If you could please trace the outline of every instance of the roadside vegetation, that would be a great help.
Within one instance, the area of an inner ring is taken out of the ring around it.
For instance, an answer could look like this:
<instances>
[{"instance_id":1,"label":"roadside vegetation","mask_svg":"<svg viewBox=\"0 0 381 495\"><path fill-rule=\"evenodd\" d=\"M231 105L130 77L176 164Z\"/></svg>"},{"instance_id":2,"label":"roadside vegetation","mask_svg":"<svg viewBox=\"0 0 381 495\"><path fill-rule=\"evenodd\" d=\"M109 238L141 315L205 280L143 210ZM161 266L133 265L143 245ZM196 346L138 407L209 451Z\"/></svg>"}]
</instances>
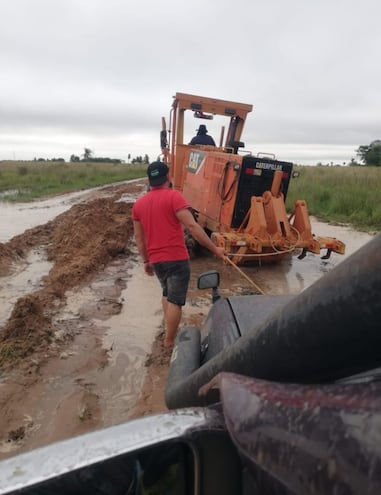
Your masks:
<instances>
[{"instance_id":1,"label":"roadside vegetation","mask_svg":"<svg viewBox=\"0 0 381 495\"><path fill-rule=\"evenodd\" d=\"M381 231L381 167L363 166L334 167L314 166L296 166L294 169L299 175L291 180L286 205L291 212L295 199L302 199L306 201L309 213L321 220L325 221L349 224L358 230L367 231Z\"/></svg>"},{"instance_id":2,"label":"roadside vegetation","mask_svg":"<svg viewBox=\"0 0 381 495\"><path fill-rule=\"evenodd\" d=\"M13 161L1 161L0 166L0 199L4 201L30 201L34 199L103 185L138 178L145 177L147 164L116 164L91 162L69 163L65 162Z\"/></svg>"},{"instance_id":3,"label":"roadside vegetation","mask_svg":"<svg viewBox=\"0 0 381 495\"><path fill-rule=\"evenodd\" d=\"M300 199L306 200L309 213L321 220L352 225L356 229L366 231L381 231L381 167L359 166L295 166L294 171L299 175L291 180L286 204L288 211L291 211L295 200ZM32 162L2 161L0 165L0 201L29 201L34 199L108 184L138 178L145 177L147 164L143 163L125 164L118 164L87 162L72 163L62 162Z\"/></svg>"}]
</instances>

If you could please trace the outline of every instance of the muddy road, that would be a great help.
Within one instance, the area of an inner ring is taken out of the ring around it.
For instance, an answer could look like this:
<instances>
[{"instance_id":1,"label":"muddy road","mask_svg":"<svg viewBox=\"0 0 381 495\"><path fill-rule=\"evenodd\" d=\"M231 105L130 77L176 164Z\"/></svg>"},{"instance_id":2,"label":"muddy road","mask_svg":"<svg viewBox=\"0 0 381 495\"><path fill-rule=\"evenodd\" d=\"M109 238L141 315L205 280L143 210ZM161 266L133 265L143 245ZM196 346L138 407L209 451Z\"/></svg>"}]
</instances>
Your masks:
<instances>
[{"instance_id":1,"label":"muddy road","mask_svg":"<svg viewBox=\"0 0 381 495\"><path fill-rule=\"evenodd\" d=\"M92 430L117 424L132 418L165 410L163 391L170 356L162 347L163 334L160 301L160 288L156 279L145 275L133 242L130 212L134 198L145 191L145 181L141 180L63 196L26 205L8 205L0 202L1 233L0 241L0 459L26 450ZM277 265L242 267L244 273L267 294L298 294L371 239L370 235L359 233L345 227L336 227L314 221L313 230L316 235L334 236L346 243L346 257L333 255L329 261L310 255L300 262L295 255ZM221 295L255 293L253 287L239 272L209 256L205 255L192 261L192 274L187 304L184 309L183 324L201 324L210 306L210 294L196 289L197 276L204 271L216 269L221 273Z\"/></svg>"}]
</instances>

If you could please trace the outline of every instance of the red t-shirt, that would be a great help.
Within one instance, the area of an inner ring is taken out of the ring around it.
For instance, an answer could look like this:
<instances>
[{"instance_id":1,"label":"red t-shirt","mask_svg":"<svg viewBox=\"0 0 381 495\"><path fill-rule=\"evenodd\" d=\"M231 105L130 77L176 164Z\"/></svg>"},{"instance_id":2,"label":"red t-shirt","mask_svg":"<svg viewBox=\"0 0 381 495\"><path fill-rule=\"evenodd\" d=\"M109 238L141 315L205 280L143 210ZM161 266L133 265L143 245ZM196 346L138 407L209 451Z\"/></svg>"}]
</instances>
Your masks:
<instances>
[{"instance_id":1,"label":"red t-shirt","mask_svg":"<svg viewBox=\"0 0 381 495\"><path fill-rule=\"evenodd\" d=\"M150 263L154 263L166 261L176 261L189 259L189 255L185 244L183 227L176 216L176 212L184 208L190 208L189 204L180 192L166 187L160 187L152 189L134 203L132 211L132 219L141 223L145 234L146 244L147 251Z\"/></svg>"}]
</instances>

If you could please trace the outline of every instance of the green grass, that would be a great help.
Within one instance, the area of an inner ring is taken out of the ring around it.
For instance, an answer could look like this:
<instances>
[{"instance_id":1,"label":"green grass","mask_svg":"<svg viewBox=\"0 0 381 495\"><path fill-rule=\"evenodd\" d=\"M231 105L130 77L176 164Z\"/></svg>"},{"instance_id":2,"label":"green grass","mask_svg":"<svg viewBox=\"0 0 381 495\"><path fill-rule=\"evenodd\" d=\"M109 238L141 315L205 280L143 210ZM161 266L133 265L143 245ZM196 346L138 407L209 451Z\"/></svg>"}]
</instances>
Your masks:
<instances>
[{"instance_id":1,"label":"green grass","mask_svg":"<svg viewBox=\"0 0 381 495\"><path fill-rule=\"evenodd\" d=\"M296 198L306 200L309 213L324 221L352 224L357 230L370 231L381 231L381 167L358 166L346 167L335 167L297 166L293 170L299 172L300 176L291 180L286 205L290 211Z\"/></svg>"},{"instance_id":2,"label":"green grass","mask_svg":"<svg viewBox=\"0 0 381 495\"><path fill-rule=\"evenodd\" d=\"M0 166L0 199L8 201L29 201L34 199L67 192L138 178L145 176L147 165L137 164L84 163L46 162L33 162L1 161Z\"/></svg>"}]
</instances>

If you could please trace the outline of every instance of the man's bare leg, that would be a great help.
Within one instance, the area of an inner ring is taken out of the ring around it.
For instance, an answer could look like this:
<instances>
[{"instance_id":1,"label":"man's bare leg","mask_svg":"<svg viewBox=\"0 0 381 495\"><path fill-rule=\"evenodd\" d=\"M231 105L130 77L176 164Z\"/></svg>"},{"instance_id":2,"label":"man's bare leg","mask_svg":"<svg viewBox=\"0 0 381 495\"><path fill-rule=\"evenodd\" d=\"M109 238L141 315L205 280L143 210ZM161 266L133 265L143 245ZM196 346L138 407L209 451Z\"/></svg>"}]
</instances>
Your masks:
<instances>
[{"instance_id":1,"label":"man's bare leg","mask_svg":"<svg viewBox=\"0 0 381 495\"><path fill-rule=\"evenodd\" d=\"M182 313L182 307L178 305L172 303L166 300L166 303L163 302L164 313L165 327L165 332L164 347L170 348L174 346L175 340L178 330L181 319Z\"/></svg>"},{"instance_id":2,"label":"man's bare leg","mask_svg":"<svg viewBox=\"0 0 381 495\"><path fill-rule=\"evenodd\" d=\"M166 314L167 310L168 302L166 297L162 296L162 307L164 315L164 324L166 321Z\"/></svg>"}]
</instances>

